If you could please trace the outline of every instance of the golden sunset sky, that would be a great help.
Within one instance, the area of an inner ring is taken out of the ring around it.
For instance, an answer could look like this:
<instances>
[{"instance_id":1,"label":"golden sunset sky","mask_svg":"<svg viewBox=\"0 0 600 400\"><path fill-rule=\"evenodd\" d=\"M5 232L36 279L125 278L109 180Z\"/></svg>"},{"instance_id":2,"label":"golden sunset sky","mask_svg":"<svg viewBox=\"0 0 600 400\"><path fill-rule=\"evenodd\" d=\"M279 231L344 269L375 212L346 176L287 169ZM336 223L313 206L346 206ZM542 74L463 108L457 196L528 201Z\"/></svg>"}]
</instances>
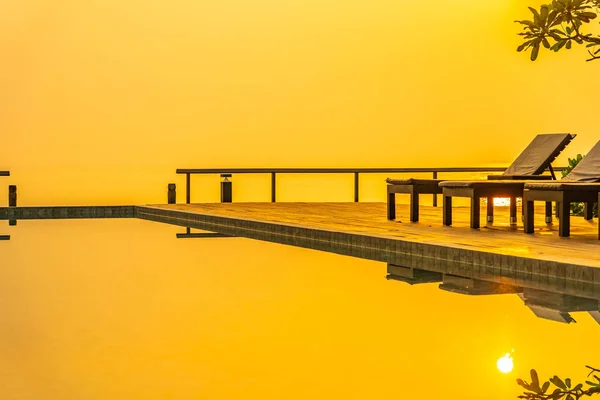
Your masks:
<instances>
[{"instance_id":1,"label":"golden sunset sky","mask_svg":"<svg viewBox=\"0 0 600 400\"><path fill-rule=\"evenodd\" d=\"M587 63L583 47L555 55L544 51L536 63L517 51L519 25L512 21L530 17L526 5L542 3L522 0L436 0L425 2L393 0L252 0L199 1L195 0L34 0L4 1L0 1L0 94L1 170L11 170L12 176L1 180L0 185L18 184L20 204L73 204L166 202L166 183L178 182L180 202L183 198L183 177L174 175L175 168L253 167L408 167L503 166L508 165L537 133L571 132L579 135L556 163L564 166L567 157L586 152L600 138L597 119L600 61ZM326 178L281 177L281 200L306 199L351 200L351 176ZM268 200L268 177L235 177L234 201ZM218 177L195 178L194 201L217 201ZM366 177L360 200L384 200L383 176ZM319 192L319 185L332 188L331 196Z\"/></svg>"}]
</instances>

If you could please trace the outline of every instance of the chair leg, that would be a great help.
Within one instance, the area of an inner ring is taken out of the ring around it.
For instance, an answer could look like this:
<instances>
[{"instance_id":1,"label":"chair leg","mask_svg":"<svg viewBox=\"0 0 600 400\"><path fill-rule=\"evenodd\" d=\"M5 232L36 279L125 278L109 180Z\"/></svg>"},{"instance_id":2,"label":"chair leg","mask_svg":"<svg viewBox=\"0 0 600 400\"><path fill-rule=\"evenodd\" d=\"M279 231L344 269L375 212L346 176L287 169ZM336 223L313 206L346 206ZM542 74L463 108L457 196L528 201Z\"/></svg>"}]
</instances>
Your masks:
<instances>
[{"instance_id":1,"label":"chair leg","mask_svg":"<svg viewBox=\"0 0 600 400\"><path fill-rule=\"evenodd\" d=\"M450 196L445 196L444 194L443 199L443 225L448 226L452 225L452 197Z\"/></svg>"},{"instance_id":2,"label":"chair leg","mask_svg":"<svg viewBox=\"0 0 600 400\"><path fill-rule=\"evenodd\" d=\"M570 234L570 203L566 201L562 201L564 202L559 203L559 237L568 237Z\"/></svg>"},{"instance_id":3,"label":"chair leg","mask_svg":"<svg viewBox=\"0 0 600 400\"><path fill-rule=\"evenodd\" d=\"M545 221L547 224L551 224L553 219L552 216L552 202L546 202L545 205Z\"/></svg>"},{"instance_id":4,"label":"chair leg","mask_svg":"<svg viewBox=\"0 0 600 400\"><path fill-rule=\"evenodd\" d=\"M471 214L470 227L473 229L478 229L480 226L480 197L473 195L471 198Z\"/></svg>"},{"instance_id":5,"label":"chair leg","mask_svg":"<svg viewBox=\"0 0 600 400\"><path fill-rule=\"evenodd\" d=\"M414 187L410 195L410 221L413 222L418 222L419 218L419 194Z\"/></svg>"},{"instance_id":6,"label":"chair leg","mask_svg":"<svg viewBox=\"0 0 600 400\"><path fill-rule=\"evenodd\" d=\"M390 220L394 220L396 217L396 210L395 193L388 193L387 206L387 219Z\"/></svg>"},{"instance_id":7,"label":"chair leg","mask_svg":"<svg viewBox=\"0 0 600 400\"><path fill-rule=\"evenodd\" d=\"M524 232L530 234L534 233L534 201L527 200L523 199L524 219Z\"/></svg>"},{"instance_id":8,"label":"chair leg","mask_svg":"<svg viewBox=\"0 0 600 400\"><path fill-rule=\"evenodd\" d=\"M516 224L517 222L516 213L517 215L517 208L516 197L512 196L511 198L510 196L510 203L509 207L510 213L510 224Z\"/></svg>"},{"instance_id":9,"label":"chair leg","mask_svg":"<svg viewBox=\"0 0 600 400\"><path fill-rule=\"evenodd\" d=\"M584 218L589 221L593 219L593 204L595 203L587 202L584 206Z\"/></svg>"},{"instance_id":10,"label":"chair leg","mask_svg":"<svg viewBox=\"0 0 600 400\"><path fill-rule=\"evenodd\" d=\"M487 196L487 222L489 223L493 223L494 219L494 204L493 197L489 196L488 198Z\"/></svg>"}]
</instances>

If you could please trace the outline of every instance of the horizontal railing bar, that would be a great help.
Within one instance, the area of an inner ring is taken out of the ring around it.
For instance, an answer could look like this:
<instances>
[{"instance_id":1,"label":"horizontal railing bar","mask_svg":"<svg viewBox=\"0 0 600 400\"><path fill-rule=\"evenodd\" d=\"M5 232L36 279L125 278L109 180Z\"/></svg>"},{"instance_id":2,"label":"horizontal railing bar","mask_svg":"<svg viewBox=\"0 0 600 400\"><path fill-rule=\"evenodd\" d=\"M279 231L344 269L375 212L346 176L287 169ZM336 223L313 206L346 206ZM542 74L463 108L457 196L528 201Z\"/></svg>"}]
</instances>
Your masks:
<instances>
[{"instance_id":1,"label":"horizontal railing bar","mask_svg":"<svg viewBox=\"0 0 600 400\"><path fill-rule=\"evenodd\" d=\"M10 176L10 172L8 171L0 171L0 176Z\"/></svg>"},{"instance_id":2,"label":"horizontal railing bar","mask_svg":"<svg viewBox=\"0 0 600 400\"><path fill-rule=\"evenodd\" d=\"M223 173L240 174L281 173L301 173L305 174L316 173L427 173L435 172L442 173L465 172L502 172L507 169L503 167L458 167L456 168L221 168L199 169L177 169L176 174L219 174ZM561 170L566 167L556 167L555 170Z\"/></svg>"}]
</instances>

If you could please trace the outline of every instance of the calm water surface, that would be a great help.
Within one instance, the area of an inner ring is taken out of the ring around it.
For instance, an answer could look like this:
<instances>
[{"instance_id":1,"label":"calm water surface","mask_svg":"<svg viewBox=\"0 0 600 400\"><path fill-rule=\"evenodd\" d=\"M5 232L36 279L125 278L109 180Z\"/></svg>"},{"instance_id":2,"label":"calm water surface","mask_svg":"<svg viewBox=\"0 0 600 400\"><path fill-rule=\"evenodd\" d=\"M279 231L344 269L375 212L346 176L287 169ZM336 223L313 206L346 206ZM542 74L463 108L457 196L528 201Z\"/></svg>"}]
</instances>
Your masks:
<instances>
[{"instance_id":1,"label":"calm water surface","mask_svg":"<svg viewBox=\"0 0 600 400\"><path fill-rule=\"evenodd\" d=\"M239 238L176 239L175 234L186 229L138 220L59 220L51 221L19 221L16 227L1 221L0 234L11 234L11 240L0 242L0 398L5 399L391 399L422 398L467 399L510 399L521 393L514 379L528 376L529 368L537 368L544 379L553 373L583 381L587 373L585 364L600 365L600 350L594 343L600 328L588 313L571 313L578 323L564 324L536 317L517 295L466 296L440 290L437 283L412 286L386 279L386 264L315 251ZM496 368L497 358L511 351L516 368L505 375Z\"/></svg>"}]
</instances>

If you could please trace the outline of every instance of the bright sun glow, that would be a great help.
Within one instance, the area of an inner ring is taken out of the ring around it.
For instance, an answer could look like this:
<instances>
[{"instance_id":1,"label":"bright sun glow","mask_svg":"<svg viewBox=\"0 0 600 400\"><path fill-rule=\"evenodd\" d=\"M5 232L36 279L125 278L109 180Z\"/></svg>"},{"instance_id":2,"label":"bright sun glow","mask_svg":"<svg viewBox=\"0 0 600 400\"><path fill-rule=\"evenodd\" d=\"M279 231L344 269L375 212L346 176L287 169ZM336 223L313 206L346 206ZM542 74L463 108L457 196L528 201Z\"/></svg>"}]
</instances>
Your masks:
<instances>
[{"instance_id":1,"label":"bright sun glow","mask_svg":"<svg viewBox=\"0 0 600 400\"><path fill-rule=\"evenodd\" d=\"M497 368L503 373L508 373L512 371L514 366L513 361L510 354L506 352L506 355L498 359L497 364Z\"/></svg>"},{"instance_id":2,"label":"bright sun glow","mask_svg":"<svg viewBox=\"0 0 600 400\"><path fill-rule=\"evenodd\" d=\"M508 198L495 198L493 199L494 203L494 206L509 206L510 204L510 199Z\"/></svg>"}]
</instances>

